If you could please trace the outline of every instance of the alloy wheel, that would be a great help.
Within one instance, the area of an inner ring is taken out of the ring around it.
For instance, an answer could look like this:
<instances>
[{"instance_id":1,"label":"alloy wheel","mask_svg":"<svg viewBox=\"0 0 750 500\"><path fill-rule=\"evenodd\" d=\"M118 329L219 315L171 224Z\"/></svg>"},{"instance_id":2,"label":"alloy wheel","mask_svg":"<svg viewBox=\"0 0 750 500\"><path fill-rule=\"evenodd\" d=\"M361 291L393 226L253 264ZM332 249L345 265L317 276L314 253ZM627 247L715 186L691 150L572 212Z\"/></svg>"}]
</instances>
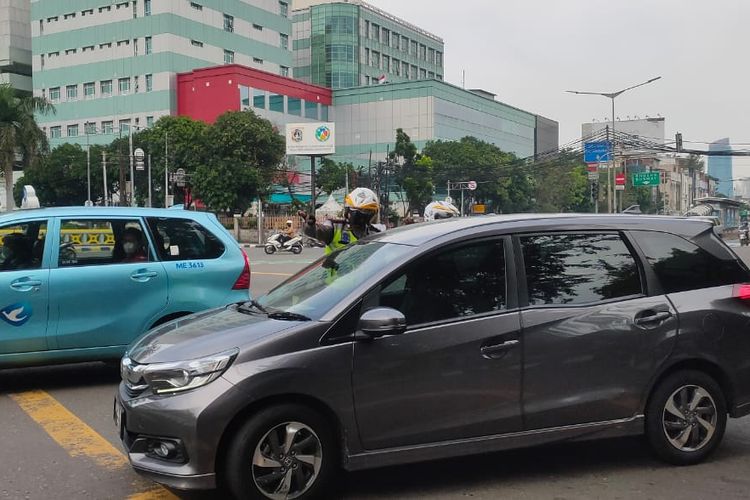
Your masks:
<instances>
[{"instance_id":1,"label":"alloy wheel","mask_svg":"<svg viewBox=\"0 0 750 500\"><path fill-rule=\"evenodd\" d=\"M695 385L684 385L673 392L667 400L663 411L662 424L665 435L672 446L683 452L692 452L700 450L708 444L716 431L718 416L716 404L710 393L702 387Z\"/></svg>"}]
</instances>

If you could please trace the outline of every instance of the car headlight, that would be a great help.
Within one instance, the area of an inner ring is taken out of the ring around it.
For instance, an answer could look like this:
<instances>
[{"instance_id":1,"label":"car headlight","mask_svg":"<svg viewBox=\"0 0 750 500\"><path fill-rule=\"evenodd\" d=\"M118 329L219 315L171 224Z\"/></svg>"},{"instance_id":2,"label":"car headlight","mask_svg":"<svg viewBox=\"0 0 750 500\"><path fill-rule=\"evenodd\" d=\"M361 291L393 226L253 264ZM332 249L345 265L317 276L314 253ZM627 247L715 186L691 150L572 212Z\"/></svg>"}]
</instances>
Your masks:
<instances>
[{"instance_id":1,"label":"car headlight","mask_svg":"<svg viewBox=\"0 0 750 500\"><path fill-rule=\"evenodd\" d=\"M235 359L239 351L237 348L233 350L203 358L181 362L157 363L146 366L142 375L144 380L155 394L169 394L187 391L207 385L222 375Z\"/></svg>"}]
</instances>

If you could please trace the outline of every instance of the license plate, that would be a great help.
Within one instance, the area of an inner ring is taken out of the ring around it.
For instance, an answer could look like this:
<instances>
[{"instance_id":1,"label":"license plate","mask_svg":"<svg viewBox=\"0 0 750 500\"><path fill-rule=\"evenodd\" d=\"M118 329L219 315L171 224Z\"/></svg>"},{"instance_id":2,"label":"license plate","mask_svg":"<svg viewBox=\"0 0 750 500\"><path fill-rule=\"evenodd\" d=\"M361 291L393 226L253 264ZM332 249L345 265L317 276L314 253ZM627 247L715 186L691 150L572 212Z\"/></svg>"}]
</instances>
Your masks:
<instances>
[{"instance_id":1,"label":"license plate","mask_svg":"<svg viewBox=\"0 0 750 500\"><path fill-rule=\"evenodd\" d=\"M123 421L123 415L124 411L120 403L119 403L115 397L113 415L115 426L117 430L120 437L122 438L124 428Z\"/></svg>"}]
</instances>

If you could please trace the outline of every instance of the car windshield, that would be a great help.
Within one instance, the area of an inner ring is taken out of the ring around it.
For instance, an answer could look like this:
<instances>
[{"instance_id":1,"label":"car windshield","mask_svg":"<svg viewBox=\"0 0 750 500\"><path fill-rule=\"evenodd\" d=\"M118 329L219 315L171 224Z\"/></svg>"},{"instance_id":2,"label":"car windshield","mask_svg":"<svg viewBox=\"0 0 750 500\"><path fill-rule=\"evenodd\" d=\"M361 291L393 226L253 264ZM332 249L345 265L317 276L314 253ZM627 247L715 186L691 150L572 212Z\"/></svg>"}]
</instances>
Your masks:
<instances>
[{"instance_id":1,"label":"car windshield","mask_svg":"<svg viewBox=\"0 0 750 500\"><path fill-rule=\"evenodd\" d=\"M339 303L367 279L413 249L407 246L374 242L352 245L315 262L258 300L263 307L272 310L303 315L317 321L333 307Z\"/></svg>"}]
</instances>

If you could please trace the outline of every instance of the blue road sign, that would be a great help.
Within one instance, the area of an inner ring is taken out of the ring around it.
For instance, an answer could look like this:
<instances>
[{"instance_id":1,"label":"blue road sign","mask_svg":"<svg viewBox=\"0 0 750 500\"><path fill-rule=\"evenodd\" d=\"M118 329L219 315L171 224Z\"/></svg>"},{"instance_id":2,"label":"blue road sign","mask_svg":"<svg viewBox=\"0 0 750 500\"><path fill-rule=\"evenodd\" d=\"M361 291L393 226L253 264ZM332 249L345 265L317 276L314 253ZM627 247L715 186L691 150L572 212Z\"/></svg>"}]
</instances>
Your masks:
<instances>
[{"instance_id":1,"label":"blue road sign","mask_svg":"<svg viewBox=\"0 0 750 500\"><path fill-rule=\"evenodd\" d=\"M611 142L607 141L601 141L597 142L589 142L584 144L584 162L589 163L595 163L608 162L610 159Z\"/></svg>"}]
</instances>

